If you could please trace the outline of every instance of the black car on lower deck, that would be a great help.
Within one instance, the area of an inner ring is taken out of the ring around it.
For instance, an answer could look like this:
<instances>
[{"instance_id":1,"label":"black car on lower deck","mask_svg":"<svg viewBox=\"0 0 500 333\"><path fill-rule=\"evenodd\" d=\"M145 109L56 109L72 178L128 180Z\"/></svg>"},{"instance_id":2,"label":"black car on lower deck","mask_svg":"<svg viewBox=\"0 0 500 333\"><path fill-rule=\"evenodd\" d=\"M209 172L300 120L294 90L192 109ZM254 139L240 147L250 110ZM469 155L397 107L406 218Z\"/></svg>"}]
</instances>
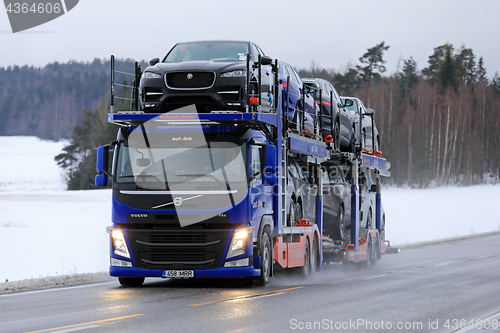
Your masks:
<instances>
[{"instance_id":1,"label":"black car on lower deck","mask_svg":"<svg viewBox=\"0 0 500 333\"><path fill-rule=\"evenodd\" d=\"M296 160L289 160L287 168L288 179L288 183L286 191L288 199L285 209L287 213L287 226L293 226L296 221L294 220L305 218L313 223L315 222L316 192L316 187L311 182L308 176L307 167L300 165Z\"/></svg>"},{"instance_id":2,"label":"black car on lower deck","mask_svg":"<svg viewBox=\"0 0 500 333\"><path fill-rule=\"evenodd\" d=\"M188 105L195 104L199 113L208 113L215 110L226 110L245 111L248 101L247 96L258 97L259 71L261 79L261 99L263 107L272 106L272 99L269 95L273 80L271 61L256 44L248 41L202 41L176 44L160 62L158 58L152 59L149 67L145 68L140 81L139 89L141 109L147 113L161 113L171 111ZM249 73L247 73L247 57L249 57ZM261 64L259 70L259 54L261 58Z\"/></svg>"},{"instance_id":3,"label":"black car on lower deck","mask_svg":"<svg viewBox=\"0 0 500 333\"><path fill-rule=\"evenodd\" d=\"M336 149L340 149L344 151L354 152L355 137L353 121L343 103L339 95L333 85L326 80L318 78L304 78L303 81L308 93L313 96L317 104L321 106L322 119L322 134L325 138L331 134Z\"/></svg>"}]
</instances>

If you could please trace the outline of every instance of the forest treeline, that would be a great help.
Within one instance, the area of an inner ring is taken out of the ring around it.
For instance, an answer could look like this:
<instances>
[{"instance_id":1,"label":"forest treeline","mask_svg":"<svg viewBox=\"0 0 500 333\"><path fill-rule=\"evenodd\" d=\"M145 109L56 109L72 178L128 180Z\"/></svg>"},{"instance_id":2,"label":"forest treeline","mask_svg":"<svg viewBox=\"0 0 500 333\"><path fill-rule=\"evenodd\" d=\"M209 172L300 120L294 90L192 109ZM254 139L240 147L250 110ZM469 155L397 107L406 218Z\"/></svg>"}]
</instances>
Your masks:
<instances>
[{"instance_id":1,"label":"forest treeline","mask_svg":"<svg viewBox=\"0 0 500 333\"><path fill-rule=\"evenodd\" d=\"M310 69L303 69L298 72L303 77L321 77L331 81L341 95L359 97L367 107L376 110L375 119L380 135L382 153L391 163L392 176L385 183L421 187L445 185L467 185L498 181L500 164L500 76L497 71L493 76L488 76L483 58L475 55L472 49L462 46L456 49L451 43L436 47L427 64L419 70L414 58L401 59L397 72L389 76L382 76L385 71L383 53L390 47L383 42L371 48L359 59L360 65L352 66L343 73L321 68L313 64Z\"/></svg>"},{"instance_id":2,"label":"forest treeline","mask_svg":"<svg viewBox=\"0 0 500 333\"><path fill-rule=\"evenodd\" d=\"M64 64L55 62L42 68L30 66L0 68L0 116L2 120L0 124L0 135L31 135L46 139L58 140L62 138L71 138L73 127L82 122L82 109L88 109L93 110L101 103L104 95L108 92L109 82L109 64L97 59L90 63L71 62Z\"/></svg>"},{"instance_id":3,"label":"forest treeline","mask_svg":"<svg viewBox=\"0 0 500 333\"><path fill-rule=\"evenodd\" d=\"M42 68L30 66L10 66L6 68L0 67L0 116L2 120L0 124L0 136L21 135L36 136L43 139L58 140L63 138L67 139L71 137L75 125L81 124L83 117L83 110L95 110L109 93L110 87L110 60L105 60L96 59L92 62L51 63Z\"/></svg>"},{"instance_id":4,"label":"forest treeline","mask_svg":"<svg viewBox=\"0 0 500 333\"><path fill-rule=\"evenodd\" d=\"M368 49L359 59L359 64L349 65L343 72L319 67L313 62L310 68L297 70L302 77L320 77L330 81L341 95L359 97L366 106L375 110L375 119L380 135L382 153L391 163L392 176L384 183L421 187L452 184L467 185L499 180L500 157L500 75L488 73L483 58L476 55L472 49L445 44L434 48L426 64L417 64L413 58L402 59L395 74L386 75L384 53L391 47L382 42ZM97 59L90 63L69 62L65 64L55 63L39 68L25 66L0 68L0 135L33 135L46 139L71 138L70 143L57 158L58 163L68 170L68 189L93 188L96 146L108 143L115 137L116 129L104 121L109 108L109 62Z\"/></svg>"}]
</instances>

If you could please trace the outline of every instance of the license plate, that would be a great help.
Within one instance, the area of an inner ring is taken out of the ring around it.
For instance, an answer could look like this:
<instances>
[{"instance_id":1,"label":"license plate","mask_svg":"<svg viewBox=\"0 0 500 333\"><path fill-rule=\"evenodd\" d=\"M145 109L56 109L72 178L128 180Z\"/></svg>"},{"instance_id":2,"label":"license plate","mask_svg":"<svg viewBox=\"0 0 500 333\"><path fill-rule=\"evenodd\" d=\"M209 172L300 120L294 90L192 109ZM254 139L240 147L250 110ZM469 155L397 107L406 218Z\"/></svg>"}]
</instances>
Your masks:
<instances>
[{"instance_id":1,"label":"license plate","mask_svg":"<svg viewBox=\"0 0 500 333\"><path fill-rule=\"evenodd\" d=\"M194 277L194 271L192 270L165 270L167 271L163 271L163 275L161 275L165 278L190 278Z\"/></svg>"}]
</instances>

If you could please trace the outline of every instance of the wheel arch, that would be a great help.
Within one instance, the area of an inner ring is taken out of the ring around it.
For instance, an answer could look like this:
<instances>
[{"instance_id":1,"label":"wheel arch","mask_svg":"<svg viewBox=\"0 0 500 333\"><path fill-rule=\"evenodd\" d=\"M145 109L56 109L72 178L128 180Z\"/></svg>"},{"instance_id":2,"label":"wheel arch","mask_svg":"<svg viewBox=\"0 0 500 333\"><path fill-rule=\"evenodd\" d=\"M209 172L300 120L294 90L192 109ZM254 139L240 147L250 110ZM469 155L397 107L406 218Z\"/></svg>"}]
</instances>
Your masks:
<instances>
[{"instance_id":1,"label":"wheel arch","mask_svg":"<svg viewBox=\"0 0 500 333\"><path fill-rule=\"evenodd\" d=\"M259 251L260 247L260 243L262 235L266 227L269 227L269 235L272 241L273 230L274 228L274 223L273 219L271 215L264 215L261 220L257 236L257 241L254 245L254 249L257 248L257 253L254 253L254 255L260 255Z\"/></svg>"}]
</instances>

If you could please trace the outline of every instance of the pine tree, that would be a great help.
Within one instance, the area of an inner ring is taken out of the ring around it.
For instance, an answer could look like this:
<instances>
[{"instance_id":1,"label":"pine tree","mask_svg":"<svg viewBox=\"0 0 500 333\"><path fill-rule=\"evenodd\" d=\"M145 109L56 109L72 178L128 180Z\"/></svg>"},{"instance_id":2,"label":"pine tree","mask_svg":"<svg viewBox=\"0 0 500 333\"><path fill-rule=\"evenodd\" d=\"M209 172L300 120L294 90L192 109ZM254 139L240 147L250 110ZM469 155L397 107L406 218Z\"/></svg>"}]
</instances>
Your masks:
<instances>
[{"instance_id":1,"label":"pine tree","mask_svg":"<svg viewBox=\"0 0 500 333\"><path fill-rule=\"evenodd\" d=\"M498 72L497 71L492 79L492 85L494 89L497 94L500 94L500 76Z\"/></svg>"},{"instance_id":2,"label":"pine tree","mask_svg":"<svg viewBox=\"0 0 500 333\"><path fill-rule=\"evenodd\" d=\"M472 84L476 82L476 67L475 56L472 49L466 47L462 45L455 57L454 56L457 69L457 75L460 80L467 85Z\"/></svg>"},{"instance_id":3,"label":"pine tree","mask_svg":"<svg viewBox=\"0 0 500 333\"><path fill-rule=\"evenodd\" d=\"M478 62L476 71L477 75L477 81L483 83L488 84L488 80L486 74L486 70L484 66L484 60L482 56L481 56Z\"/></svg>"},{"instance_id":4,"label":"pine tree","mask_svg":"<svg viewBox=\"0 0 500 333\"><path fill-rule=\"evenodd\" d=\"M411 55L408 60L404 60L404 65L402 71L398 76L400 80L400 87L403 97L405 97L410 89L418 82L417 65L415 61Z\"/></svg>"},{"instance_id":5,"label":"pine tree","mask_svg":"<svg viewBox=\"0 0 500 333\"><path fill-rule=\"evenodd\" d=\"M96 173L96 150L98 146L106 144L116 139L117 127L106 122L107 116L109 109L109 102L103 102L100 106L93 111L83 110L83 119L81 124L74 127L72 136L69 145L63 148L63 152L55 157L57 164L68 171L67 185L69 190L90 189L96 188L94 184L94 180Z\"/></svg>"},{"instance_id":6,"label":"pine tree","mask_svg":"<svg viewBox=\"0 0 500 333\"><path fill-rule=\"evenodd\" d=\"M457 67L455 62L453 58L453 48L451 47L445 49L444 60L440 71L439 72L439 83L441 87L445 89L449 88L458 89L457 71Z\"/></svg>"},{"instance_id":7,"label":"pine tree","mask_svg":"<svg viewBox=\"0 0 500 333\"><path fill-rule=\"evenodd\" d=\"M371 87L372 81L377 81L386 70L384 63L386 62L383 58L383 53L391 47L387 45L386 46L384 41L369 49L362 57L358 58L360 62L366 66L362 66L356 65L361 81Z\"/></svg>"}]
</instances>

